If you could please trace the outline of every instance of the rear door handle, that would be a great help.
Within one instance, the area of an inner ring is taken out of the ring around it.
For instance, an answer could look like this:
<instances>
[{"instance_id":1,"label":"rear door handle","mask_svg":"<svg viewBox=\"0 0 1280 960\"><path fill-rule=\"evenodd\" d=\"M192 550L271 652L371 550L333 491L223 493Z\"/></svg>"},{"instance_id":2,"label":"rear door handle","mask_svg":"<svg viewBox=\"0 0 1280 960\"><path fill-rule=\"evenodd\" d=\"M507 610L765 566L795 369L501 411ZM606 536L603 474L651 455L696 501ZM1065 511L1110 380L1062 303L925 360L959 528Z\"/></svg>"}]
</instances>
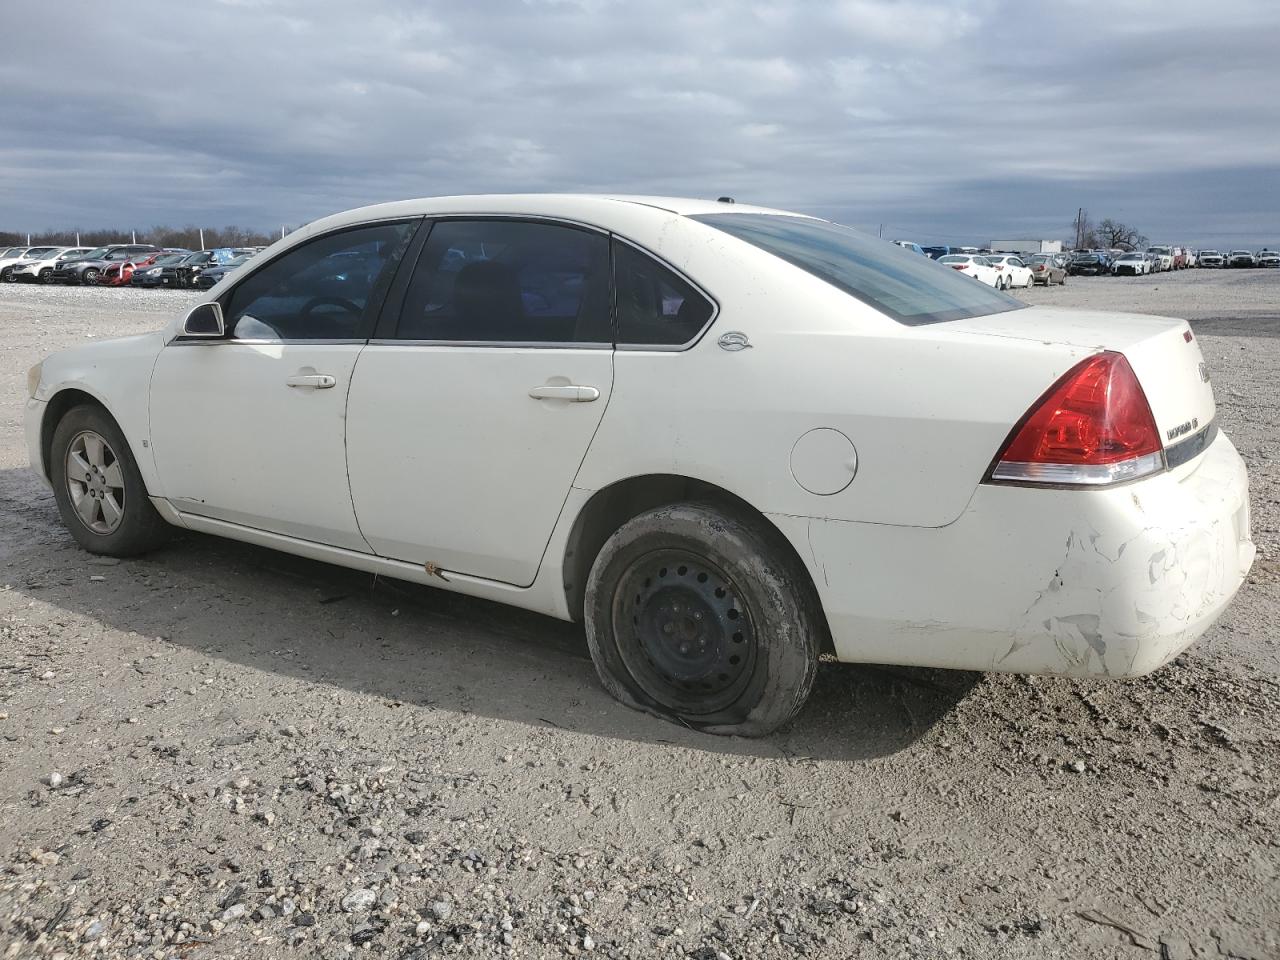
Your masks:
<instances>
[{"instance_id":1,"label":"rear door handle","mask_svg":"<svg viewBox=\"0 0 1280 960\"><path fill-rule=\"evenodd\" d=\"M543 385L529 389L529 396L536 400L552 399L565 400L575 402L589 402L597 400L600 395L600 390L592 386L574 385Z\"/></svg>"},{"instance_id":2,"label":"rear door handle","mask_svg":"<svg viewBox=\"0 0 1280 960\"><path fill-rule=\"evenodd\" d=\"M290 377L285 381L288 387L297 387L319 389L329 389L336 385L336 378L330 375L313 374L315 375L298 375Z\"/></svg>"}]
</instances>

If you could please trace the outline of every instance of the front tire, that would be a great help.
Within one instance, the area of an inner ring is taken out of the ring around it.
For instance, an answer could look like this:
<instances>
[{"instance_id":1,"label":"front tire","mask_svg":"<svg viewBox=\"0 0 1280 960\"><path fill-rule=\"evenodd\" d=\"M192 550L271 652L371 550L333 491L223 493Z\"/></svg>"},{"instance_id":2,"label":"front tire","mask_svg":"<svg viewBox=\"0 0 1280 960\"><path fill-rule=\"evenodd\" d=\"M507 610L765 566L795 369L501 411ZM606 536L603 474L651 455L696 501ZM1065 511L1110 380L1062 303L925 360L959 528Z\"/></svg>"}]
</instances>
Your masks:
<instances>
[{"instance_id":1,"label":"front tire","mask_svg":"<svg viewBox=\"0 0 1280 960\"><path fill-rule=\"evenodd\" d=\"M705 503L681 503L655 508L628 521L609 538L595 560L587 584L585 614L588 645L602 683L611 694L626 705L709 733L764 737L792 718L806 702L815 678L819 646L826 629L819 602L806 573L779 534L757 519Z\"/></svg>"},{"instance_id":2,"label":"front tire","mask_svg":"<svg viewBox=\"0 0 1280 960\"><path fill-rule=\"evenodd\" d=\"M81 275L80 279L82 284L87 285L95 285L99 282L100 272L95 268L87 268Z\"/></svg>"},{"instance_id":3,"label":"front tire","mask_svg":"<svg viewBox=\"0 0 1280 960\"><path fill-rule=\"evenodd\" d=\"M172 530L151 504L144 483L125 438L115 421L100 407L81 404L66 413L55 429L50 451L50 475L56 502L63 521L75 540L90 553L121 557L133 556L153 550L167 540Z\"/></svg>"}]
</instances>

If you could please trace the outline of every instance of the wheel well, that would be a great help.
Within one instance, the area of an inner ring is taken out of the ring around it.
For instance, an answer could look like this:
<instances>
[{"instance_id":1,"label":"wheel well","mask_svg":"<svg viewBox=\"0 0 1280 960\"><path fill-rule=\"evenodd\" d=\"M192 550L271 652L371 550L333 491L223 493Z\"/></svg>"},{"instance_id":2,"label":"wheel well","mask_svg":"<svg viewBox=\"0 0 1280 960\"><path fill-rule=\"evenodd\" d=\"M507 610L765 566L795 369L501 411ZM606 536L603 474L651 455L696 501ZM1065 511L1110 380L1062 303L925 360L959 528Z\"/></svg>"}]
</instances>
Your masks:
<instances>
[{"instance_id":1,"label":"wheel well","mask_svg":"<svg viewBox=\"0 0 1280 960\"><path fill-rule=\"evenodd\" d=\"M775 548L788 554L794 559L816 601L818 594L807 567L791 543L773 523L751 504L727 490L704 481L676 475L647 475L620 481L595 493L580 512L568 537L562 570L568 610L576 622L583 619L586 584L592 566L605 542L616 530L633 517L662 505L692 500L714 503L754 521L774 542ZM825 629L821 644L822 652L832 652L829 630ZM820 616L826 628L825 613Z\"/></svg>"},{"instance_id":2,"label":"wheel well","mask_svg":"<svg viewBox=\"0 0 1280 960\"><path fill-rule=\"evenodd\" d=\"M59 423L69 410L79 405L91 405L100 408L110 416L103 404L93 396L81 390L70 388L59 392L50 399L44 413L41 428L41 450L43 471L47 479L51 479L50 457L53 437Z\"/></svg>"}]
</instances>

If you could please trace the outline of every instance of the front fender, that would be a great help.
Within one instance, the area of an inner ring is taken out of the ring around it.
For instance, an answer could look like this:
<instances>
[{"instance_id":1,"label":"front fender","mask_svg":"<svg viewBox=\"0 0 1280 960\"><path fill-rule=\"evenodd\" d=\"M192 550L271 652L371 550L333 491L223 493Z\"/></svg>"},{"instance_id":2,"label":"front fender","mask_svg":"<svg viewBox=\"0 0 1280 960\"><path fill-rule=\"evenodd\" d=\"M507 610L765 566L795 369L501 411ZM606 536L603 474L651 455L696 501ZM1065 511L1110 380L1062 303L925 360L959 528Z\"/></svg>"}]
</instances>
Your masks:
<instances>
[{"instance_id":1,"label":"front fender","mask_svg":"<svg viewBox=\"0 0 1280 960\"><path fill-rule=\"evenodd\" d=\"M74 404L75 394L82 394L102 405L121 427L148 490L153 494L159 495L159 482L150 448L149 431L149 390L152 371L163 342L162 334L151 333L138 336L98 342L53 354L44 360L40 385L34 398L39 405L41 443L46 443L63 412Z\"/></svg>"}]
</instances>

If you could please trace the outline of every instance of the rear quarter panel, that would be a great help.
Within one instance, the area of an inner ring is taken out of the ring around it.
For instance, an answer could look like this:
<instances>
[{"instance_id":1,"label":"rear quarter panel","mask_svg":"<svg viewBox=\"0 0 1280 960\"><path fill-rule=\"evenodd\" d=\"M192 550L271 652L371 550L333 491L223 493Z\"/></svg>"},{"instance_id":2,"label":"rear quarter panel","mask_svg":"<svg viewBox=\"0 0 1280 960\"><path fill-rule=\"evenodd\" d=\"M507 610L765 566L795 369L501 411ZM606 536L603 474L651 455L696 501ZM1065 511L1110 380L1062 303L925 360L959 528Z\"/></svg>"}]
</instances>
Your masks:
<instances>
[{"instance_id":1,"label":"rear quarter panel","mask_svg":"<svg viewBox=\"0 0 1280 960\"><path fill-rule=\"evenodd\" d=\"M636 238L684 271L719 300L720 313L700 342L684 352L620 350L616 356L614 393L575 485L596 490L627 477L658 473L695 477L726 489L768 513L923 526L943 526L958 518L1014 423L1057 377L1093 350L1007 338L952 334L945 325L902 326L822 281L748 245L710 230L673 229L660 236ZM825 497L805 491L791 473L791 451L801 436L819 426L842 431L857 449L856 475L843 491ZM753 346L734 353L719 348L717 338L728 330L745 332Z\"/></svg>"}]
</instances>

